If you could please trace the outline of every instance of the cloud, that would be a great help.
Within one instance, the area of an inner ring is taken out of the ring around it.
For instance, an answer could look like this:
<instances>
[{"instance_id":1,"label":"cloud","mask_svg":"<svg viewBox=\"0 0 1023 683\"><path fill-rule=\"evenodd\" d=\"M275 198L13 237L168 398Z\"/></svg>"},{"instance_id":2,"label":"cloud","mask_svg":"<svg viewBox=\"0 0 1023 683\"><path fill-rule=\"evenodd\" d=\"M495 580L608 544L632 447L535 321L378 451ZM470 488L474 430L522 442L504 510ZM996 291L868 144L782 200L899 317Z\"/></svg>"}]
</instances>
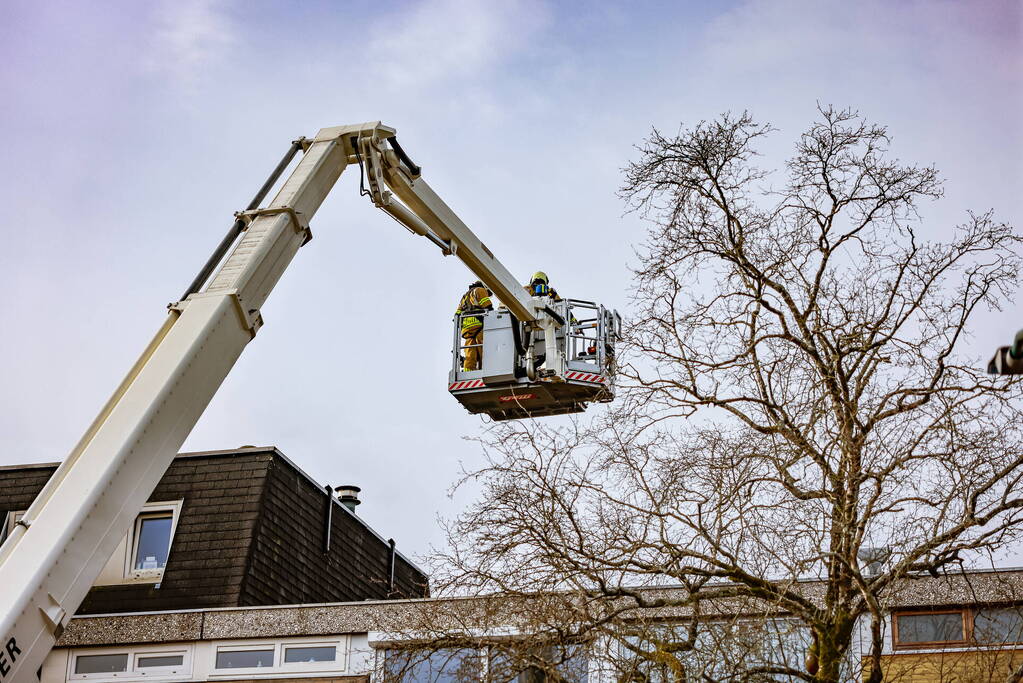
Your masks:
<instances>
[{"instance_id":1,"label":"cloud","mask_svg":"<svg viewBox=\"0 0 1023 683\"><path fill-rule=\"evenodd\" d=\"M155 13L155 29L143 66L149 73L168 78L175 84L186 90L194 89L201 83L204 73L223 59L228 49L236 42L234 26L227 13L227 0L170 0L161 4Z\"/></svg>"},{"instance_id":2,"label":"cloud","mask_svg":"<svg viewBox=\"0 0 1023 683\"><path fill-rule=\"evenodd\" d=\"M528 47L529 43L549 24L550 14L545 6L533 0L508 0L501 2L480 2L472 0L427 0L409 8L407 13L381 23L372 31L367 53L379 61L378 74L391 87L423 89L451 80L469 77L492 70Z\"/></svg>"}]
</instances>

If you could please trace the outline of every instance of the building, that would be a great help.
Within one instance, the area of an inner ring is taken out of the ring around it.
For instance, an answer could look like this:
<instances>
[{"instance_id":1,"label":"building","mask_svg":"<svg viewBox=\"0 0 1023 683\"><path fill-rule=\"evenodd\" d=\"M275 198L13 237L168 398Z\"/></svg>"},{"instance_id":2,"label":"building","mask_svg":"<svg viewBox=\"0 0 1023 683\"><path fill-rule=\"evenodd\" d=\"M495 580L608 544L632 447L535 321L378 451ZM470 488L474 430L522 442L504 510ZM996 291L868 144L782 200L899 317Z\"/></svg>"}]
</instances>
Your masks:
<instances>
[{"instance_id":1,"label":"building","mask_svg":"<svg viewBox=\"0 0 1023 683\"><path fill-rule=\"evenodd\" d=\"M42 681L229 681L266 679L309 682L385 680L389 661L418 640L413 626L406 642L394 635L401 625L417 623L419 610L458 610L468 614L472 609L452 600L406 600L338 602L329 604L208 608L76 616L42 670ZM1023 569L918 579L908 582L887 624L885 654L886 680L915 682L952 680L962 683L1005 681L1008 668L1023 664L1019 609L1006 607L1023 596ZM483 673L494 665L501 650L496 639L489 645L443 649L430 653L403 679L421 681L488 680ZM556 661L564 679L574 683L622 680L620 656L609 652L607 643L588 643ZM767 655L799 659L799 648L780 654L775 643L765 648ZM516 674L500 680L542 681L544 676ZM643 672L651 682L672 680L647 667Z\"/></svg>"},{"instance_id":2,"label":"building","mask_svg":"<svg viewBox=\"0 0 1023 683\"><path fill-rule=\"evenodd\" d=\"M955 681L963 683L1005 682L1016 669L1023 670L1023 569L1012 569L950 573L939 577L924 577L903 582L892 596L893 606L885 623L883 664L887 680L914 683L937 681ZM860 628L861 652L867 652L868 632L866 622Z\"/></svg>"},{"instance_id":3,"label":"building","mask_svg":"<svg viewBox=\"0 0 1023 683\"><path fill-rule=\"evenodd\" d=\"M327 488L317 483L275 448L246 447L233 450L181 454L175 459L83 602L77 614L300 604L427 596L427 576L346 506ZM57 463L0 468L0 535L6 536L56 469Z\"/></svg>"},{"instance_id":4,"label":"building","mask_svg":"<svg viewBox=\"0 0 1023 683\"><path fill-rule=\"evenodd\" d=\"M525 603L498 598L437 599L428 597L427 576L324 487L306 475L275 448L250 448L187 454L177 457L40 671L42 683L80 682L301 681L307 682L388 680L399 669L403 681L563 681L601 683L623 680L668 681L669 673L634 657L611 637L561 643L559 649L536 639ZM1023 666L1023 569L951 573L905 580L891 593L883 631L886 680L914 683L955 680L961 683L1004 681L1012 668ZM768 621L739 655L703 647L724 665L730 655L801 666L809 639L802 626L781 614ZM0 468L0 518L9 530L55 470L53 464ZM720 603L718 612L703 615L709 634L729 628L748 635L747 625L758 621L746 605ZM859 625L849 664L853 677L869 645L869 623ZM652 622L661 634L687 623L688 612L659 612ZM821 584L806 580L799 587L809 598L819 594ZM509 658L512 643L529 656L529 663ZM468 634L462 641L439 642L451 634Z\"/></svg>"}]
</instances>

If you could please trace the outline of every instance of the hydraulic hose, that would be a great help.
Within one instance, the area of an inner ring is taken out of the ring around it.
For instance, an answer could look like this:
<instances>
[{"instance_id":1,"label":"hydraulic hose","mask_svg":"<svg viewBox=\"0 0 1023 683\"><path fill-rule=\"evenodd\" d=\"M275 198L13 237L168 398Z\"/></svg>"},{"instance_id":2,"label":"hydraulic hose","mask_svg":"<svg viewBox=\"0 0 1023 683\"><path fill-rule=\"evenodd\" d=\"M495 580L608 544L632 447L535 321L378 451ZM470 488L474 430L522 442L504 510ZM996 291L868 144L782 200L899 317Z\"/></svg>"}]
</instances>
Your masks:
<instances>
[{"instance_id":1,"label":"hydraulic hose","mask_svg":"<svg viewBox=\"0 0 1023 683\"><path fill-rule=\"evenodd\" d=\"M245 223L244 219L238 218L218 245L207 261L180 298L182 301L191 294L199 291L240 234L244 231ZM257 209L267 194L286 169L302 146L305 138L300 138L294 142L268 178L261 187L245 210L250 211Z\"/></svg>"},{"instance_id":2,"label":"hydraulic hose","mask_svg":"<svg viewBox=\"0 0 1023 683\"><path fill-rule=\"evenodd\" d=\"M565 325L565 319L559 314L548 306L544 306L543 310L553 319L560 325Z\"/></svg>"},{"instance_id":3,"label":"hydraulic hose","mask_svg":"<svg viewBox=\"0 0 1023 683\"><path fill-rule=\"evenodd\" d=\"M392 148L398 157L406 166L414 177L421 175L421 167L413 163L410 158L397 141L396 136L393 136L387 139Z\"/></svg>"},{"instance_id":4,"label":"hydraulic hose","mask_svg":"<svg viewBox=\"0 0 1023 683\"><path fill-rule=\"evenodd\" d=\"M524 345L522 339L521 324L514 315L509 313L512 323L512 330L514 343L519 355L524 356L526 353L526 345Z\"/></svg>"}]
</instances>

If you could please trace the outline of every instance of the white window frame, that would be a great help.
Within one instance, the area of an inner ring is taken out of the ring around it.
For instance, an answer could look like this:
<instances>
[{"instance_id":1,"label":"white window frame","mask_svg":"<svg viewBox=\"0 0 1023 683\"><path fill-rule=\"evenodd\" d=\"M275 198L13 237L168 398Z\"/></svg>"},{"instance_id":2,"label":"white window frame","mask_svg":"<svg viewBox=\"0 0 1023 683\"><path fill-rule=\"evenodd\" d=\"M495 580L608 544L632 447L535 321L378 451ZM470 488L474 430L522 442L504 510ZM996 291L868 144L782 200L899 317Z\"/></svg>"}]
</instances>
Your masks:
<instances>
[{"instance_id":1,"label":"white window frame","mask_svg":"<svg viewBox=\"0 0 1023 683\"><path fill-rule=\"evenodd\" d=\"M5 532L3 535L4 540L10 536L14 529L18 521L22 519L27 510L22 510L18 511L10 511L6 513L4 522Z\"/></svg>"},{"instance_id":2,"label":"white window frame","mask_svg":"<svg viewBox=\"0 0 1023 683\"><path fill-rule=\"evenodd\" d=\"M177 501L154 503L147 503L136 517L132 527L128 534L128 539L125 545L126 551L124 558L123 575L126 580L140 580L144 582L159 582L163 575L165 568L138 570L134 568L136 552L137 553L143 519L147 517L162 516L169 514L171 518L171 527L168 542L168 555L173 541L180 514L182 501Z\"/></svg>"},{"instance_id":3,"label":"white window frame","mask_svg":"<svg viewBox=\"0 0 1023 683\"><path fill-rule=\"evenodd\" d=\"M137 548L141 517L155 513L170 513L172 518L168 550L172 548L184 500L175 501L157 501L146 503L136 516L131 527L100 573L93 585L117 585L137 583L154 584L161 583L165 568L134 571L134 556Z\"/></svg>"},{"instance_id":4,"label":"white window frame","mask_svg":"<svg viewBox=\"0 0 1023 683\"><path fill-rule=\"evenodd\" d=\"M66 681L91 681L97 683L111 683L117 681L135 681L158 680L174 681L191 679L193 671L193 648L191 644L161 644L148 646L117 647L73 649L68 658ZM82 656L127 654L127 670L123 672L107 672L87 674L75 673L77 659ZM138 662L141 657L183 655L182 665L174 667L151 667L146 670L139 670Z\"/></svg>"},{"instance_id":5,"label":"white window frame","mask_svg":"<svg viewBox=\"0 0 1023 683\"><path fill-rule=\"evenodd\" d=\"M348 636L343 637L336 637L325 640L306 640L291 642L281 642L278 667L281 671L294 672L319 672L339 670L343 671L347 669L348 660L347 645ZM335 660L327 662L293 662L289 663L285 661L286 650L291 648L310 647L323 647L332 645L335 647Z\"/></svg>"},{"instance_id":6,"label":"white window frame","mask_svg":"<svg viewBox=\"0 0 1023 683\"><path fill-rule=\"evenodd\" d=\"M276 678L284 674L318 674L327 673L344 675L348 668L350 655L350 635L335 635L322 637L302 637L268 640L254 640L220 641L212 643L209 665L208 680L219 680L243 677L250 678ZM221 651L272 650L274 654L274 664L270 667L262 667L218 669L216 665L217 657ZM286 648L299 647L318 647L334 645L336 654L334 662L305 662L285 663L284 658Z\"/></svg>"},{"instance_id":7,"label":"white window frame","mask_svg":"<svg viewBox=\"0 0 1023 683\"><path fill-rule=\"evenodd\" d=\"M192 672L192 664L191 647L185 646L179 648L167 649L163 648L155 649L135 649L131 661L132 665L131 671L146 679L159 678L171 678L190 677ZM182 656L182 664L178 665L147 667L144 671L139 668L139 659L157 656L178 656Z\"/></svg>"},{"instance_id":8,"label":"white window frame","mask_svg":"<svg viewBox=\"0 0 1023 683\"><path fill-rule=\"evenodd\" d=\"M137 583L155 584L161 582L165 568L146 570L134 570L134 559L137 549L139 531L141 527L140 520L143 516L168 512L172 518L168 549L168 554L172 547L184 500L179 499L174 501L159 501L146 503L136 516L132 526L118 545L94 582L93 586L118 585ZM17 523L28 510L8 511L5 522L8 537Z\"/></svg>"},{"instance_id":9,"label":"white window frame","mask_svg":"<svg viewBox=\"0 0 1023 683\"><path fill-rule=\"evenodd\" d=\"M254 642L230 644L218 643L214 645L210 673L210 678L237 678L241 675L255 675L275 671L278 667L280 662L278 648L278 644L272 641L259 641ZM221 669L217 667L217 659L220 652L236 652L238 651L269 651L273 653L273 663L267 667L229 668Z\"/></svg>"},{"instance_id":10,"label":"white window frame","mask_svg":"<svg viewBox=\"0 0 1023 683\"><path fill-rule=\"evenodd\" d=\"M69 659L68 680L88 680L92 681L109 680L123 680L128 677L131 670L132 656L127 647L107 649L75 651ZM111 655L122 655L126 657L126 670L122 672L76 673L76 661L80 657Z\"/></svg>"}]
</instances>

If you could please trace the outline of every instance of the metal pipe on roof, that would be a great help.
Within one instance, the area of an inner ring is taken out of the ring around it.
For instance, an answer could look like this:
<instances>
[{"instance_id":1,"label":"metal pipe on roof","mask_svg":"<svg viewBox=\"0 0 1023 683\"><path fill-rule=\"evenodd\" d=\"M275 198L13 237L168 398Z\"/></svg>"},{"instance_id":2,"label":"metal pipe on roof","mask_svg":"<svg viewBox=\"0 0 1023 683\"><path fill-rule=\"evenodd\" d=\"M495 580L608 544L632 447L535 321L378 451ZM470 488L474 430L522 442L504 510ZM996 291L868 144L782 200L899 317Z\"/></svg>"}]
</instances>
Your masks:
<instances>
[{"instance_id":1,"label":"metal pipe on roof","mask_svg":"<svg viewBox=\"0 0 1023 683\"><path fill-rule=\"evenodd\" d=\"M388 539L389 547L389 594L394 592L394 579L396 560L396 543L393 538Z\"/></svg>"},{"instance_id":2,"label":"metal pipe on roof","mask_svg":"<svg viewBox=\"0 0 1023 683\"><path fill-rule=\"evenodd\" d=\"M324 547L323 552L327 554L330 550L330 545L332 533L332 514L334 502L334 494L331 485L325 485L324 489L327 495L327 504L324 531Z\"/></svg>"}]
</instances>

